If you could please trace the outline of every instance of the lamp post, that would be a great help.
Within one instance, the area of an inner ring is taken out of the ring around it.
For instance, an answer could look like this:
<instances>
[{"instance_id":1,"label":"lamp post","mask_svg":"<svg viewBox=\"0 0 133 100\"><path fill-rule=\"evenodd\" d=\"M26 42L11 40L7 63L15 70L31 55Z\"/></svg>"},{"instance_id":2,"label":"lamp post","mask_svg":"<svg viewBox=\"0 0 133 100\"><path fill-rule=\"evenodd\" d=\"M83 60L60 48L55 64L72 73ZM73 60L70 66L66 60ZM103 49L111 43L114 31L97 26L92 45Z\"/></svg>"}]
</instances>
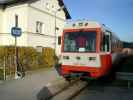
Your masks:
<instances>
[{"instance_id":1,"label":"lamp post","mask_svg":"<svg viewBox=\"0 0 133 100\"><path fill-rule=\"evenodd\" d=\"M59 8L55 11L54 12L54 18L55 16L54 24L55 26L54 27L55 39L55 45L54 49L55 47L55 53L56 51L56 43L57 33L56 35L57 25L56 27L57 22L56 17L57 19L57 13L63 9L64 9L64 6L63 6Z\"/></svg>"}]
</instances>

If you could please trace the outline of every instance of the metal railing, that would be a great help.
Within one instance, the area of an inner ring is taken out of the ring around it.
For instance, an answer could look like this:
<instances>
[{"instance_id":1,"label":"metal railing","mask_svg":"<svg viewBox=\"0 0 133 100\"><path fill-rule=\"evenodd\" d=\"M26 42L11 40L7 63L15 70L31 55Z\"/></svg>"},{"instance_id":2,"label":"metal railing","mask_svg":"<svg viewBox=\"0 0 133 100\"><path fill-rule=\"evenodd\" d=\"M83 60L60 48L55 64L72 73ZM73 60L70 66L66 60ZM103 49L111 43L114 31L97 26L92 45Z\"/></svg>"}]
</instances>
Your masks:
<instances>
[{"instance_id":1,"label":"metal railing","mask_svg":"<svg viewBox=\"0 0 133 100\"><path fill-rule=\"evenodd\" d=\"M129 81L128 82L128 88L132 87L131 86L131 81L133 81L133 73L125 72L116 72L116 79L123 80Z\"/></svg>"}]
</instances>

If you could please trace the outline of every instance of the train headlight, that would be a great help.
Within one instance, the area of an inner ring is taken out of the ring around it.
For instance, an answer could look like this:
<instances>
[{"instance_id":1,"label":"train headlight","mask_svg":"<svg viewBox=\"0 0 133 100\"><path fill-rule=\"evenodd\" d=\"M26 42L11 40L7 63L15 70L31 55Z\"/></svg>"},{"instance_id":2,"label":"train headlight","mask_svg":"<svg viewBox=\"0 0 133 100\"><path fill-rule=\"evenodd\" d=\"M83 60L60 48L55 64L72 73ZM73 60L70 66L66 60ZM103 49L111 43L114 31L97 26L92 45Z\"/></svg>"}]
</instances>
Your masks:
<instances>
[{"instance_id":1,"label":"train headlight","mask_svg":"<svg viewBox=\"0 0 133 100\"><path fill-rule=\"evenodd\" d=\"M60 54L58 57L58 62L61 63L62 62L61 59L62 61L62 56Z\"/></svg>"},{"instance_id":2,"label":"train headlight","mask_svg":"<svg viewBox=\"0 0 133 100\"><path fill-rule=\"evenodd\" d=\"M69 58L69 56L63 56L63 59L68 60Z\"/></svg>"},{"instance_id":3,"label":"train headlight","mask_svg":"<svg viewBox=\"0 0 133 100\"><path fill-rule=\"evenodd\" d=\"M58 59L61 60L61 55L60 56L59 54Z\"/></svg>"},{"instance_id":4,"label":"train headlight","mask_svg":"<svg viewBox=\"0 0 133 100\"><path fill-rule=\"evenodd\" d=\"M88 57L88 60L91 61L96 61L96 57Z\"/></svg>"},{"instance_id":5,"label":"train headlight","mask_svg":"<svg viewBox=\"0 0 133 100\"><path fill-rule=\"evenodd\" d=\"M83 26L83 23L82 22L77 24L79 24L79 26Z\"/></svg>"}]
</instances>

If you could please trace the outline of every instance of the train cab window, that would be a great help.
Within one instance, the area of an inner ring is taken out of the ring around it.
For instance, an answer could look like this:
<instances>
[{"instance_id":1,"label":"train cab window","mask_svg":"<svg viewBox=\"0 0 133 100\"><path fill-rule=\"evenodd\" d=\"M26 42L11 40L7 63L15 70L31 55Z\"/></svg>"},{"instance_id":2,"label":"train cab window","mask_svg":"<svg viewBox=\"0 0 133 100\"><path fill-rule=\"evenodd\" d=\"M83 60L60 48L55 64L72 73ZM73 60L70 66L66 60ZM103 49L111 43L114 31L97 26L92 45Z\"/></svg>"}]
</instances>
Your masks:
<instances>
[{"instance_id":1,"label":"train cab window","mask_svg":"<svg viewBox=\"0 0 133 100\"><path fill-rule=\"evenodd\" d=\"M96 52L96 32L94 31L80 31L78 32L68 32L64 34L64 52Z\"/></svg>"},{"instance_id":2,"label":"train cab window","mask_svg":"<svg viewBox=\"0 0 133 100\"><path fill-rule=\"evenodd\" d=\"M105 52L109 52L110 50L110 36L108 35L103 35L103 36L101 44L101 51Z\"/></svg>"}]
</instances>

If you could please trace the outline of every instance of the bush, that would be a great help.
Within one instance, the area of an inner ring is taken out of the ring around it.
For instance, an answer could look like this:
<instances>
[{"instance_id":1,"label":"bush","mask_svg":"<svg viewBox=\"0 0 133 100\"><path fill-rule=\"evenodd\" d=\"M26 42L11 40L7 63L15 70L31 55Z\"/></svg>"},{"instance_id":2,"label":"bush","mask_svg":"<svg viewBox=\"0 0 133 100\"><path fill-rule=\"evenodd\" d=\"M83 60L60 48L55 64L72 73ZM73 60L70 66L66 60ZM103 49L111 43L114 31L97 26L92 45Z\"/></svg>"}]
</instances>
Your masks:
<instances>
[{"instance_id":1,"label":"bush","mask_svg":"<svg viewBox=\"0 0 133 100\"><path fill-rule=\"evenodd\" d=\"M18 66L19 64L18 70L22 71L23 70L34 70L39 68L52 67L55 63L55 54L54 49L50 48L43 48L42 52L37 52L37 50L35 48L31 47L17 47L18 55ZM6 64L7 70L10 66L10 69L14 69L15 70L13 67L15 66L14 61L15 63L14 59L15 61L14 57L15 59L15 50L14 46L4 46L6 47L2 46L4 47L0 47L0 67L3 67L4 58L6 60ZM0 70L0 74L2 73Z\"/></svg>"},{"instance_id":2,"label":"bush","mask_svg":"<svg viewBox=\"0 0 133 100\"><path fill-rule=\"evenodd\" d=\"M1 68L0 71L0 80L3 80L4 78L3 74L3 70Z\"/></svg>"},{"instance_id":3,"label":"bush","mask_svg":"<svg viewBox=\"0 0 133 100\"><path fill-rule=\"evenodd\" d=\"M44 59L43 59L45 64L47 67L51 67L54 66L56 58L55 60L55 51L51 48L44 48L42 54Z\"/></svg>"},{"instance_id":4,"label":"bush","mask_svg":"<svg viewBox=\"0 0 133 100\"><path fill-rule=\"evenodd\" d=\"M19 63L23 66L25 70L32 70L37 68L38 67L37 62L37 56L38 54L35 48L29 47L22 47L24 48L20 47L18 49L18 53Z\"/></svg>"}]
</instances>

